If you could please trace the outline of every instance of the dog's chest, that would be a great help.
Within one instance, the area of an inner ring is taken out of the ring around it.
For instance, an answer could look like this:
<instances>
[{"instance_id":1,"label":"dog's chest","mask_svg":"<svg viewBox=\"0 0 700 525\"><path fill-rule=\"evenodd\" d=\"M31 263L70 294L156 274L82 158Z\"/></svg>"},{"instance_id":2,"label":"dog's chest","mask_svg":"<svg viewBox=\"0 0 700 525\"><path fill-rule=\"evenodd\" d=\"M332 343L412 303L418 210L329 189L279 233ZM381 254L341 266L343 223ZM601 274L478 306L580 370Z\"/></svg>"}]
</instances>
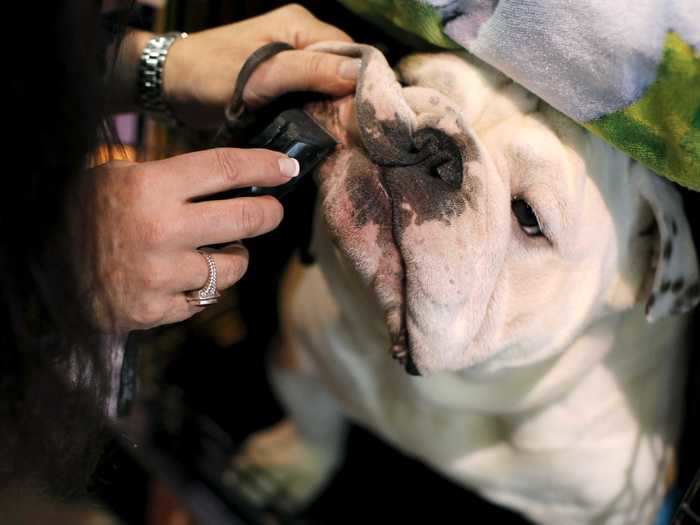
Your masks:
<instances>
[{"instance_id":1,"label":"dog's chest","mask_svg":"<svg viewBox=\"0 0 700 525\"><path fill-rule=\"evenodd\" d=\"M318 267L306 269L291 299L296 305L293 331L303 336L304 345L319 379L340 405L344 414L363 426L370 429L399 449L410 455L418 457L446 475L454 476L453 465L462 462L468 463L471 454L498 446L503 442L504 426L500 418L466 409L458 404L436 402L435 397L453 400L469 394L462 392L448 379L411 377L388 354L388 340L366 316L371 315L359 304L349 310L333 298L328 281ZM482 479L490 473L475 469L474 475ZM431 397L425 393L440 391L441 395ZM459 481L468 482L462 471ZM348 284L339 282L340 275L334 284L342 286Z\"/></svg>"},{"instance_id":2,"label":"dog's chest","mask_svg":"<svg viewBox=\"0 0 700 525\"><path fill-rule=\"evenodd\" d=\"M316 255L322 264L304 270L295 290L285 298L295 315L286 331L297 338L298 346L309 354L314 373L341 406L343 414L377 434L407 455L416 457L448 477L500 503L518 509L543 523L588 523L587 509L606 507L611 496L626 486L627 473L634 464L636 476L655 466L664 465L668 459L667 434L673 427L673 416L666 422L654 421L659 403L671 389L673 364L667 348L663 362L653 367L639 359L638 344L632 344L616 366L611 360L588 371L584 382L542 410L493 410L494 399L507 393L507 399L517 400L517 392L510 383L485 391L449 375L413 378L393 362L388 352L389 340L382 328L381 312L376 312L330 251L317 250ZM593 334L581 344L585 356L604 339ZM637 377L635 391L623 392L621 380ZM655 429L640 440L640 417ZM525 393L536 385L527 383ZM498 407L506 405L501 396Z\"/></svg>"}]
</instances>

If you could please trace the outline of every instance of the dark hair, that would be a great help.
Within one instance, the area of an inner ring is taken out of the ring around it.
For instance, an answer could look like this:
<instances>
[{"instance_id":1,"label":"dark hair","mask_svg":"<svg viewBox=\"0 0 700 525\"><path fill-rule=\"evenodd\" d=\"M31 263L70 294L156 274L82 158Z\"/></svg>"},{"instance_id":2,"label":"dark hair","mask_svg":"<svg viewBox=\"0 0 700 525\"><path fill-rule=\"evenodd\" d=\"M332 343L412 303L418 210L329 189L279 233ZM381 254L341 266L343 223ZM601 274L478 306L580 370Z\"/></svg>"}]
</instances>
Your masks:
<instances>
[{"instance_id":1,"label":"dark hair","mask_svg":"<svg viewBox=\"0 0 700 525\"><path fill-rule=\"evenodd\" d=\"M41 485L54 496L79 496L99 456L103 426L99 406L107 391L101 348L101 337L91 322L74 260L87 254L75 252L74 236L89 238L91 224L76 224L77 228L68 228L68 205L91 151L97 146L102 110L105 38L98 27L100 2L64 0L37 5L30 2L13 2L8 6L10 22L23 28L22 37L5 57L8 119L6 115L6 162L14 161L3 177L3 203L0 209L3 239L0 254L0 486L19 480Z\"/></svg>"}]
</instances>

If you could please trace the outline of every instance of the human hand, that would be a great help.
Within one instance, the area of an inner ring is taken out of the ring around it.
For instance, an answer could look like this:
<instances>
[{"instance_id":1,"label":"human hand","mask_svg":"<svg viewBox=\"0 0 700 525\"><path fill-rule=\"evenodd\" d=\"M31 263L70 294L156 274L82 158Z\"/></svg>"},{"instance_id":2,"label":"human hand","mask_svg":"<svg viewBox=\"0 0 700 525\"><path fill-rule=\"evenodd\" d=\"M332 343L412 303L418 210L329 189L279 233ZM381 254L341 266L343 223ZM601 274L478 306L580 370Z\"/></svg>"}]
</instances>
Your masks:
<instances>
[{"instance_id":1,"label":"human hand","mask_svg":"<svg viewBox=\"0 0 700 525\"><path fill-rule=\"evenodd\" d=\"M294 91L314 91L336 96L352 94L360 65L360 60L304 50L308 46L316 42L326 40L352 41L348 35L336 28L320 21L300 5L291 4L255 18L193 34L186 39L177 41L171 48L165 63L164 78L164 94L178 119L191 126L201 128L217 127L222 121L224 108L231 98L236 78L245 60L258 48L273 41L286 42L296 49L277 54L259 66L247 83L242 98L249 108L259 107L280 95Z\"/></svg>"},{"instance_id":2,"label":"human hand","mask_svg":"<svg viewBox=\"0 0 700 525\"><path fill-rule=\"evenodd\" d=\"M121 333L184 320L203 309L187 302L184 292L201 288L208 279L207 262L195 249L207 245L232 243L219 250L210 250L218 270L218 289L228 288L242 277L248 265L248 251L236 241L263 234L275 228L282 220L283 210L279 202L271 196L248 197L211 201L196 201L203 197L234 188L250 186L273 186L286 182L298 173L298 162L281 154L265 150L224 148L191 153L157 161L140 163L114 161L89 170L83 178L76 203L72 206L72 223L76 241L76 259L83 261L79 270L92 302L92 308L99 327L111 333Z\"/></svg>"}]
</instances>

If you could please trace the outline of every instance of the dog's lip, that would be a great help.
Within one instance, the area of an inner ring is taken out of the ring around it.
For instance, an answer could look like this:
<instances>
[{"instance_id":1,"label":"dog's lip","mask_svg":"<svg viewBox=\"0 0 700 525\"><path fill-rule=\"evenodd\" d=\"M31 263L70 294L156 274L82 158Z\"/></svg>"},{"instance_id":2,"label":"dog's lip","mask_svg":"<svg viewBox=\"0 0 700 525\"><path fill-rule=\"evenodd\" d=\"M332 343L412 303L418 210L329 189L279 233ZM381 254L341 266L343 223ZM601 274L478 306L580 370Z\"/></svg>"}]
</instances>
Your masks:
<instances>
[{"instance_id":1,"label":"dog's lip","mask_svg":"<svg viewBox=\"0 0 700 525\"><path fill-rule=\"evenodd\" d=\"M409 337L406 324L406 310L407 306L406 287L406 267L399 240L398 223L393 216L398 212L395 198L385 182L380 170L378 178L379 185L386 197L389 201L390 205L389 209L391 214L387 219L391 226L392 240L396 248L396 252L400 260L402 273L401 278L401 288L399 291L400 300L399 304L393 307L399 310L400 320L398 333L391 333L391 326L387 322L387 326L390 332L390 337L392 341L389 350L391 357L411 375L417 376L421 375L412 357Z\"/></svg>"},{"instance_id":2,"label":"dog's lip","mask_svg":"<svg viewBox=\"0 0 700 525\"><path fill-rule=\"evenodd\" d=\"M416 365L413 359L412 354L409 348L406 344L402 345L392 344L391 351L392 357L402 366L409 375L420 376L421 374Z\"/></svg>"},{"instance_id":3,"label":"dog's lip","mask_svg":"<svg viewBox=\"0 0 700 525\"><path fill-rule=\"evenodd\" d=\"M397 299L388 304L382 304L391 342L388 350L390 355L411 374L418 375L418 371L411 357L410 348L410 342L408 337L405 317L406 313L406 270L398 238L397 223L394 215L399 212L396 201L380 172L377 178L378 189L389 202L389 214L382 218L390 226L392 235L391 241L395 247L397 257L399 257L401 270L401 285L397 293ZM363 149L358 130L353 97L346 97L341 100L318 102L306 106L305 110L328 129L339 141L336 152L349 148ZM374 290L376 297L379 283L372 281L371 286ZM399 315L399 323L390 322L389 317ZM318 170L317 176L321 176L322 170Z\"/></svg>"}]
</instances>

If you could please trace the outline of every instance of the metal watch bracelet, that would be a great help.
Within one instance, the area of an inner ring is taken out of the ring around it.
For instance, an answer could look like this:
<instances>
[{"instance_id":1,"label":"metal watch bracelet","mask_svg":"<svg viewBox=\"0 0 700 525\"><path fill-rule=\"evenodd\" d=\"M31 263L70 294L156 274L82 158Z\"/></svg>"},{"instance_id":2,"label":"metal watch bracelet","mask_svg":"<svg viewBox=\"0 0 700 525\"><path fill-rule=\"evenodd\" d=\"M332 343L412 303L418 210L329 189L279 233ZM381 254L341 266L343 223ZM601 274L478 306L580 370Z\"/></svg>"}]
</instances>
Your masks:
<instances>
[{"instance_id":1,"label":"metal watch bracelet","mask_svg":"<svg viewBox=\"0 0 700 525\"><path fill-rule=\"evenodd\" d=\"M142 110L159 121L170 126L177 126L178 122L167 102L163 93L163 75L166 58L171 47L176 40L188 37L187 33L181 32L170 32L155 36L147 42L141 55L139 65L139 96Z\"/></svg>"}]
</instances>

